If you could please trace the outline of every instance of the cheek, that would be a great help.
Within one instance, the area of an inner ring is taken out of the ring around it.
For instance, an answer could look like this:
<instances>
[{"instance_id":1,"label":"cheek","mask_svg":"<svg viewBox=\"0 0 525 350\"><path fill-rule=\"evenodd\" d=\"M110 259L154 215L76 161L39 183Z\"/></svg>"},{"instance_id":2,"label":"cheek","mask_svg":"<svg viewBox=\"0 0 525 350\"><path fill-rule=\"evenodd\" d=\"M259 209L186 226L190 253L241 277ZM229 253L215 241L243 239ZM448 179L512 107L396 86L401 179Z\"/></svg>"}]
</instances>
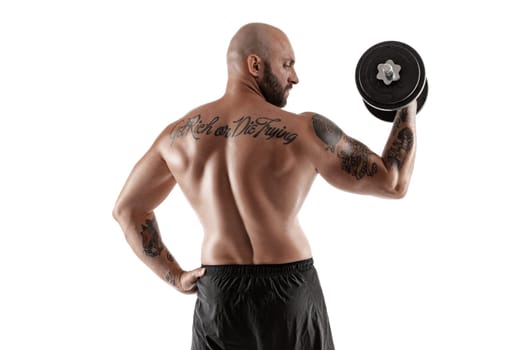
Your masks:
<instances>
[{"instance_id":1,"label":"cheek","mask_svg":"<svg viewBox=\"0 0 525 350\"><path fill-rule=\"evenodd\" d=\"M275 76L282 85L287 85L288 82L292 75L293 74L289 71L291 70L281 69L277 75Z\"/></svg>"}]
</instances>

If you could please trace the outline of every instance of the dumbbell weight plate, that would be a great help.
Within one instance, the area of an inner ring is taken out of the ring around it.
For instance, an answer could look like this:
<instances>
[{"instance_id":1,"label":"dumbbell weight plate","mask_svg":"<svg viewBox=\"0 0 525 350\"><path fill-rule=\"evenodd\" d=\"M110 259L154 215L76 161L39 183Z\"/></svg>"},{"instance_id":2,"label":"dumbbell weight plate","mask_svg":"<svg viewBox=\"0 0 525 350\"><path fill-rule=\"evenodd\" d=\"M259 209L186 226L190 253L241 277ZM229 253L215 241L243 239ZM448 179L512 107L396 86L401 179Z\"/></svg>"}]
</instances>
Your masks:
<instances>
[{"instance_id":1,"label":"dumbbell weight plate","mask_svg":"<svg viewBox=\"0 0 525 350\"><path fill-rule=\"evenodd\" d=\"M375 116L380 119L387 122L392 122L394 121L397 110L386 110L378 109L373 107L367 103L365 103L366 108ZM426 101L428 93L428 81L426 81L423 90L417 99L417 112L418 114Z\"/></svg>"},{"instance_id":2,"label":"dumbbell weight plate","mask_svg":"<svg viewBox=\"0 0 525 350\"><path fill-rule=\"evenodd\" d=\"M356 68L356 81L357 87L368 109L377 117L383 120L391 121L395 115L395 111L406 105L417 98L419 103L418 110L422 107L428 93L428 88L423 61L417 52L411 47L401 42L395 41L386 41L377 44L368 49L361 57ZM390 72L386 72L384 67L389 67Z\"/></svg>"}]
</instances>

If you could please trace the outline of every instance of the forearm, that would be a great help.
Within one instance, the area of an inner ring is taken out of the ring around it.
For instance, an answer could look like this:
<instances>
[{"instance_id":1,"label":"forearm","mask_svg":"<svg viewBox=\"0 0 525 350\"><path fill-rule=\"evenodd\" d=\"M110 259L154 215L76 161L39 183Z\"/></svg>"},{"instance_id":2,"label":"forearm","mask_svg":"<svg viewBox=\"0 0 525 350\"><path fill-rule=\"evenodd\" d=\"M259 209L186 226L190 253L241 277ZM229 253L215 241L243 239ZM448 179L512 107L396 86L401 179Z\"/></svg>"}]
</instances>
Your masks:
<instances>
[{"instance_id":1,"label":"forearm","mask_svg":"<svg viewBox=\"0 0 525 350\"><path fill-rule=\"evenodd\" d=\"M128 213L121 213L115 216L121 227L129 244L137 257L162 279L173 286L177 287L177 283L183 271L164 244L161 237L155 214L153 212L145 214L139 215Z\"/></svg>"},{"instance_id":2,"label":"forearm","mask_svg":"<svg viewBox=\"0 0 525 350\"><path fill-rule=\"evenodd\" d=\"M385 146L382 156L383 162L388 172L391 181L393 193L401 198L407 191L414 165L416 150L416 105L414 103L398 111L394 120L392 130Z\"/></svg>"}]
</instances>

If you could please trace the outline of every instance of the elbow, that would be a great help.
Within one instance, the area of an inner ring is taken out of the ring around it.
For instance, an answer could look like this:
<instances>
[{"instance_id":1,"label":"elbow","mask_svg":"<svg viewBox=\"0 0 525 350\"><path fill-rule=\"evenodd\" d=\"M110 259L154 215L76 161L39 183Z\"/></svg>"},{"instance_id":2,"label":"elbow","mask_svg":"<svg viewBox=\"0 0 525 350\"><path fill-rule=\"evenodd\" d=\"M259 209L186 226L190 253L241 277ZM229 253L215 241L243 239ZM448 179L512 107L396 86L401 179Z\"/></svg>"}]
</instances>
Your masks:
<instances>
[{"instance_id":1,"label":"elbow","mask_svg":"<svg viewBox=\"0 0 525 350\"><path fill-rule=\"evenodd\" d=\"M124 222L131 216L131 212L130 208L119 201L117 201L112 211L112 216L120 225Z\"/></svg>"},{"instance_id":2,"label":"elbow","mask_svg":"<svg viewBox=\"0 0 525 350\"><path fill-rule=\"evenodd\" d=\"M408 191L409 186L408 182L403 182L401 183L396 183L391 185L384 189L384 196L391 199L401 199L405 197Z\"/></svg>"},{"instance_id":3,"label":"elbow","mask_svg":"<svg viewBox=\"0 0 525 350\"><path fill-rule=\"evenodd\" d=\"M394 199L401 199L405 197L408 191L408 186L396 186L391 193L391 198Z\"/></svg>"},{"instance_id":4,"label":"elbow","mask_svg":"<svg viewBox=\"0 0 525 350\"><path fill-rule=\"evenodd\" d=\"M114 219L120 226L125 237L128 242L131 242L133 238L129 236L131 235L132 230L129 229L133 227L133 213L129 206L124 205L118 201L114 207L112 211L112 215Z\"/></svg>"}]
</instances>

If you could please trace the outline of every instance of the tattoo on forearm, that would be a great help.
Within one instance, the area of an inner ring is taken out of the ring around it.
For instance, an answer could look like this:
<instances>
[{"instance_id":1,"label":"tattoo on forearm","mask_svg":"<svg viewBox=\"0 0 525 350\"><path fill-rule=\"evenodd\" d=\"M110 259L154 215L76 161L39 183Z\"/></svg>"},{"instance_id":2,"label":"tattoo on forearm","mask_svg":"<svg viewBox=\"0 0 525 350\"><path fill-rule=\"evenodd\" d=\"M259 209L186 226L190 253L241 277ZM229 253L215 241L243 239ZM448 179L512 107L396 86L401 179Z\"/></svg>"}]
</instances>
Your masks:
<instances>
[{"instance_id":1,"label":"tattoo on forearm","mask_svg":"<svg viewBox=\"0 0 525 350\"><path fill-rule=\"evenodd\" d=\"M170 284L174 286L176 286L176 279L174 275L173 275L171 271L168 271L165 276L165 280Z\"/></svg>"},{"instance_id":2,"label":"tattoo on forearm","mask_svg":"<svg viewBox=\"0 0 525 350\"><path fill-rule=\"evenodd\" d=\"M398 129L403 121L404 124L407 120L408 116L408 108L404 107L406 108L402 108L399 112L399 118L397 118L395 119L393 127L397 129L397 127Z\"/></svg>"},{"instance_id":3,"label":"tattoo on forearm","mask_svg":"<svg viewBox=\"0 0 525 350\"><path fill-rule=\"evenodd\" d=\"M412 149L414 142L414 136L413 132L410 128L406 127L401 130L397 135L397 138L393 142L387 153L386 162L391 166L396 165L399 167L401 167L405 159L408 152Z\"/></svg>"},{"instance_id":4,"label":"tattoo on forearm","mask_svg":"<svg viewBox=\"0 0 525 350\"><path fill-rule=\"evenodd\" d=\"M342 136L342 132L340 128L330 120L319 114L312 115L312 121L315 133L327 146L327 150L334 152L336 144L338 143Z\"/></svg>"},{"instance_id":5,"label":"tattoo on forearm","mask_svg":"<svg viewBox=\"0 0 525 350\"><path fill-rule=\"evenodd\" d=\"M369 157L372 153L367 146L349 137L345 136L343 139L344 143L343 149L339 150L338 156L342 161L342 169L359 180L366 176L374 176L378 170L377 164L370 161Z\"/></svg>"},{"instance_id":6,"label":"tattoo on forearm","mask_svg":"<svg viewBox=\"0 0 525 350\"><path fill-rule=\"evenodd\" d=\"M395 118L393 126L393 129L398 129L400 127L401 123L401 119L399 118Z\"/></svg>"},{"instance_id":7,"label":"tattoo on forearm","mask_svg":"<svg viewBox=\"0 0 525 350\"><path fill-rule=\"evenodd\" d=\"M296 140L298 134L287 129L287 126L282 124L281 118L258 117L244 116L236 120L229 124L220 124L221 117L217 116L208 121L204 121L200 114L181 121L173 126L170 132L169 136L172 143L178 138L186 137L188 134L192 136L194 140L199 140L204 136L210 136L232 138L242 136L251 136L254 138L263 138L267 140L278 139L282 139L283 144L287 145Z\"/></svg>"},{"instance_id":8,"label":"tattoo on forearm","mask_svg":"<svg viewBox=\"0 0 525 350\"><path fill-rule=\"evenodd\" d=\"M151 220L146 220L145 225L141 225L141 229L142 241L144 252L147 256L154 257L159 256L164 248L163 244L160 237L158 226L156 219Z\"/></svg>"},{"instance_id":9,"label":"tattoo on forearm","mask_svg":"<svg viewBox=\"0 0 525 350\"><path fill-rule=\"evenodd\" d=\"M167 254L167 260L171 262L174 262L175 260L172 254L168 251Z\"/></svg>"},{"instance_id":10,"label":"tattoo on forearm","mask_svg":"<svg viewBox=\"0 0 525 350\"><path fill-rule=\"evenodd\" d=\"M406 108L402 108L399 114L400 115L400 119L402 122L406 122L407 121L408 113L408 108L404 107Z\"/></svg>"}]
</instances>

